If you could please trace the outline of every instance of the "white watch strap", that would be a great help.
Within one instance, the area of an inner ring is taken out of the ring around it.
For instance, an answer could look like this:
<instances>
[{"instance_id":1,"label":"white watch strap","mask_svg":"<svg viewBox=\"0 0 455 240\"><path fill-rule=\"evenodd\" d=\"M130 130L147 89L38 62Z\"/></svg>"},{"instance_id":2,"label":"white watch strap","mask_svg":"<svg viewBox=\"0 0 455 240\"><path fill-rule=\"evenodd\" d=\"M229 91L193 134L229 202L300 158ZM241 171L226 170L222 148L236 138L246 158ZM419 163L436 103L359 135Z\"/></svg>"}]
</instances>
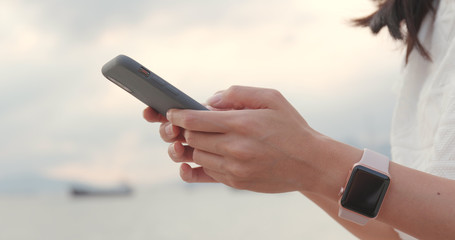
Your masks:
<instances>
[{"instance_id":1,"label":"white watch strap","mask_svg":"<svg viewBox=\"0 0 455 240\"><path fill-rule=\"evenodd\" d=\"M340 206L338 216L344 219L351 221L360 225L364 225L371 219L367 217L351 211L347 210Z\"/></svg>"},{"instance_id":2,"label":"white watch strap","mask_svg":"<svg viewBox=\"0 0 455 240\"><path fill-rule=\"evenodd\" d=\"M359 160L359 164L367 166L372 168L378 171L380 171L388 174L389 164L389 158L383 155L368 149L364 149L364 152L360 161Z\"/></svg>"}]
</instances>

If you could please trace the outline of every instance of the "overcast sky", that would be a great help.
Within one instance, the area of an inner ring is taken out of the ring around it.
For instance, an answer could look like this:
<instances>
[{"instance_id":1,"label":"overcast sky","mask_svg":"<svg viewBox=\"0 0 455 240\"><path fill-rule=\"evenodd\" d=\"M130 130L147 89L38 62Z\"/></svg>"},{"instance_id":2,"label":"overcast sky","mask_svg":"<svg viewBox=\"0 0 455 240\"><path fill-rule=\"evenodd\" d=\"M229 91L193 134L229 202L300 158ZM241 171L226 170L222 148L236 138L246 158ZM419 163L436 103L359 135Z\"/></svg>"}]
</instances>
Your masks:
<instances>
[{"instance_id":1,"label":"overcast sky","mask_svg":"<svg viewBox=\"0 0 455 240\"><path fill-rule=\"evenodd\" d=\"M0 4L0 116L0 179L35 174L55 178L99 182L113 182L126 179L136 183L151 183L178 177L178 166L167 158L167 144L160 141L156 125L146 123L141 117L144 105L107 80L100 73L101 65L119 54L129 55L197 100L203 102L215 92L235 84L275 88L281 91L314 128L332 137L363 147L380 147L387 143L394 100L393 85L400 77L402 62L402 48L384 34L374 38L366 29L353 28L348 23L349 19L368 14L374 8L369 0L333 1L289 1L269 0L215 1L207 0L185 1L158 1L154 0L113 1L2 0Z\"/></svg>"}]
</instances>

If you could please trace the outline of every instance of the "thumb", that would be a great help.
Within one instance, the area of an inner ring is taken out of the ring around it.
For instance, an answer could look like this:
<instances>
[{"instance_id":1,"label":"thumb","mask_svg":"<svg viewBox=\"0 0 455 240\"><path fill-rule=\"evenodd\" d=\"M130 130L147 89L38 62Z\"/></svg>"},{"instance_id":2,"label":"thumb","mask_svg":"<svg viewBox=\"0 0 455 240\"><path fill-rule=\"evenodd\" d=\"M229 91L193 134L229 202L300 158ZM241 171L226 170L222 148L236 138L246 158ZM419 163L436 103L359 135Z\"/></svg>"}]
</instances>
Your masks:
<instances>
[{"instance_id":1,"label":"thumb","mask_svg":"<svg viewBox=\"0 0 455 240\"><path fill-rule=\"evenodd\" d=\"M217 92L215 95L208 99L207 104L214 108L223 109L263 109L274 108L285 98L276 90L270 89L249 87L241 86L231 86L229 89L222 91Z\"/></svg>"}]
</instances>

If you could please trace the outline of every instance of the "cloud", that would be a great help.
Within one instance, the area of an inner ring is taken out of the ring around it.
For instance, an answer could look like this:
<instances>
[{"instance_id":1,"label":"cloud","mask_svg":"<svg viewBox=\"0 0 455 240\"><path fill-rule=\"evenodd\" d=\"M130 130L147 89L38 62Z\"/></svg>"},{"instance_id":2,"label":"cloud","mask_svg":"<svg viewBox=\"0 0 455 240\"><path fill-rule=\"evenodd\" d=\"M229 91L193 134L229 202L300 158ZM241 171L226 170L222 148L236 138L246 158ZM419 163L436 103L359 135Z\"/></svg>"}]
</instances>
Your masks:
<instances>
[{"instance_id":1,"label":"cloud","mask_svg":"<svg viewBox=\"0 0 455 240\"><path fill-rule=\"evenodd\" d=\"M0 26L3 30L0 34L1 73L0 84L0 176L25 172L40 172L61 178L70 177L100 180L105 169L105 176L132 175L139 181L155 181L160 172L173 173L175 166L167 160L166 146L159 138L156 124L153 128L140 117L143 105L102 77L100 69L105 62L121 53L131 56L199 101L203 101L216 91L235 84L277 88L321 131L336 137L351 137L361 130L352 125L356 119L378 119L378 131L387 131L388 124L381 124L387 116L380 116L372 110L365 112L360 108L382 99L393 79L398 75L394 66L400 61L397 53L383 50L393 48L383 40L374 39L364 30L351 28L345 21L353 15L352 11L364 8L358 0L350 4L334 2L330 9L324 3L315 1L290 1L285 4L281 1L210 1L206 0L186 1L66 1L46 0L37 2L22 0L18 1L1 1L0 6ZM375 109L390 109L390 103L388 99ZM151 156L157 156L158 161L150 160ZM346 7L346 12L337 10Z\"/></svg>"}]
</instances>

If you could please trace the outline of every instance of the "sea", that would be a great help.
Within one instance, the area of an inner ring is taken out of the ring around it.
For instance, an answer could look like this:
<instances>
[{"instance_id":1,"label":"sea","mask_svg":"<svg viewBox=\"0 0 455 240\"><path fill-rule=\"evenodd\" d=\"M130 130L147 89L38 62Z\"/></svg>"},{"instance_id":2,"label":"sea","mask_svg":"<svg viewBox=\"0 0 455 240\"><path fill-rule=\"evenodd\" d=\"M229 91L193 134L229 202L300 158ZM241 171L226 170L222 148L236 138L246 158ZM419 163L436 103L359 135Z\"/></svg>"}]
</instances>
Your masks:
<instances>
[{"instance_id":1,"label":"sea","mask_svg":"<svg viewBox=\"0 0 455 240\"><path fill-rule=\"evenodd\" d=\"M24 194L4 195L0 196L0 239L5 240L151 240L199 240L209 239L226 240L259 239L263 240L292 239L340 239L347 240L356 238L340 226L313 203L297 192L278 194L263 194L245 191L235 190L220 184L163 183L150 186L142 186L136 189L132 195L112 197L74 197L67 193Z\"/></svg>"}]
</instances>

